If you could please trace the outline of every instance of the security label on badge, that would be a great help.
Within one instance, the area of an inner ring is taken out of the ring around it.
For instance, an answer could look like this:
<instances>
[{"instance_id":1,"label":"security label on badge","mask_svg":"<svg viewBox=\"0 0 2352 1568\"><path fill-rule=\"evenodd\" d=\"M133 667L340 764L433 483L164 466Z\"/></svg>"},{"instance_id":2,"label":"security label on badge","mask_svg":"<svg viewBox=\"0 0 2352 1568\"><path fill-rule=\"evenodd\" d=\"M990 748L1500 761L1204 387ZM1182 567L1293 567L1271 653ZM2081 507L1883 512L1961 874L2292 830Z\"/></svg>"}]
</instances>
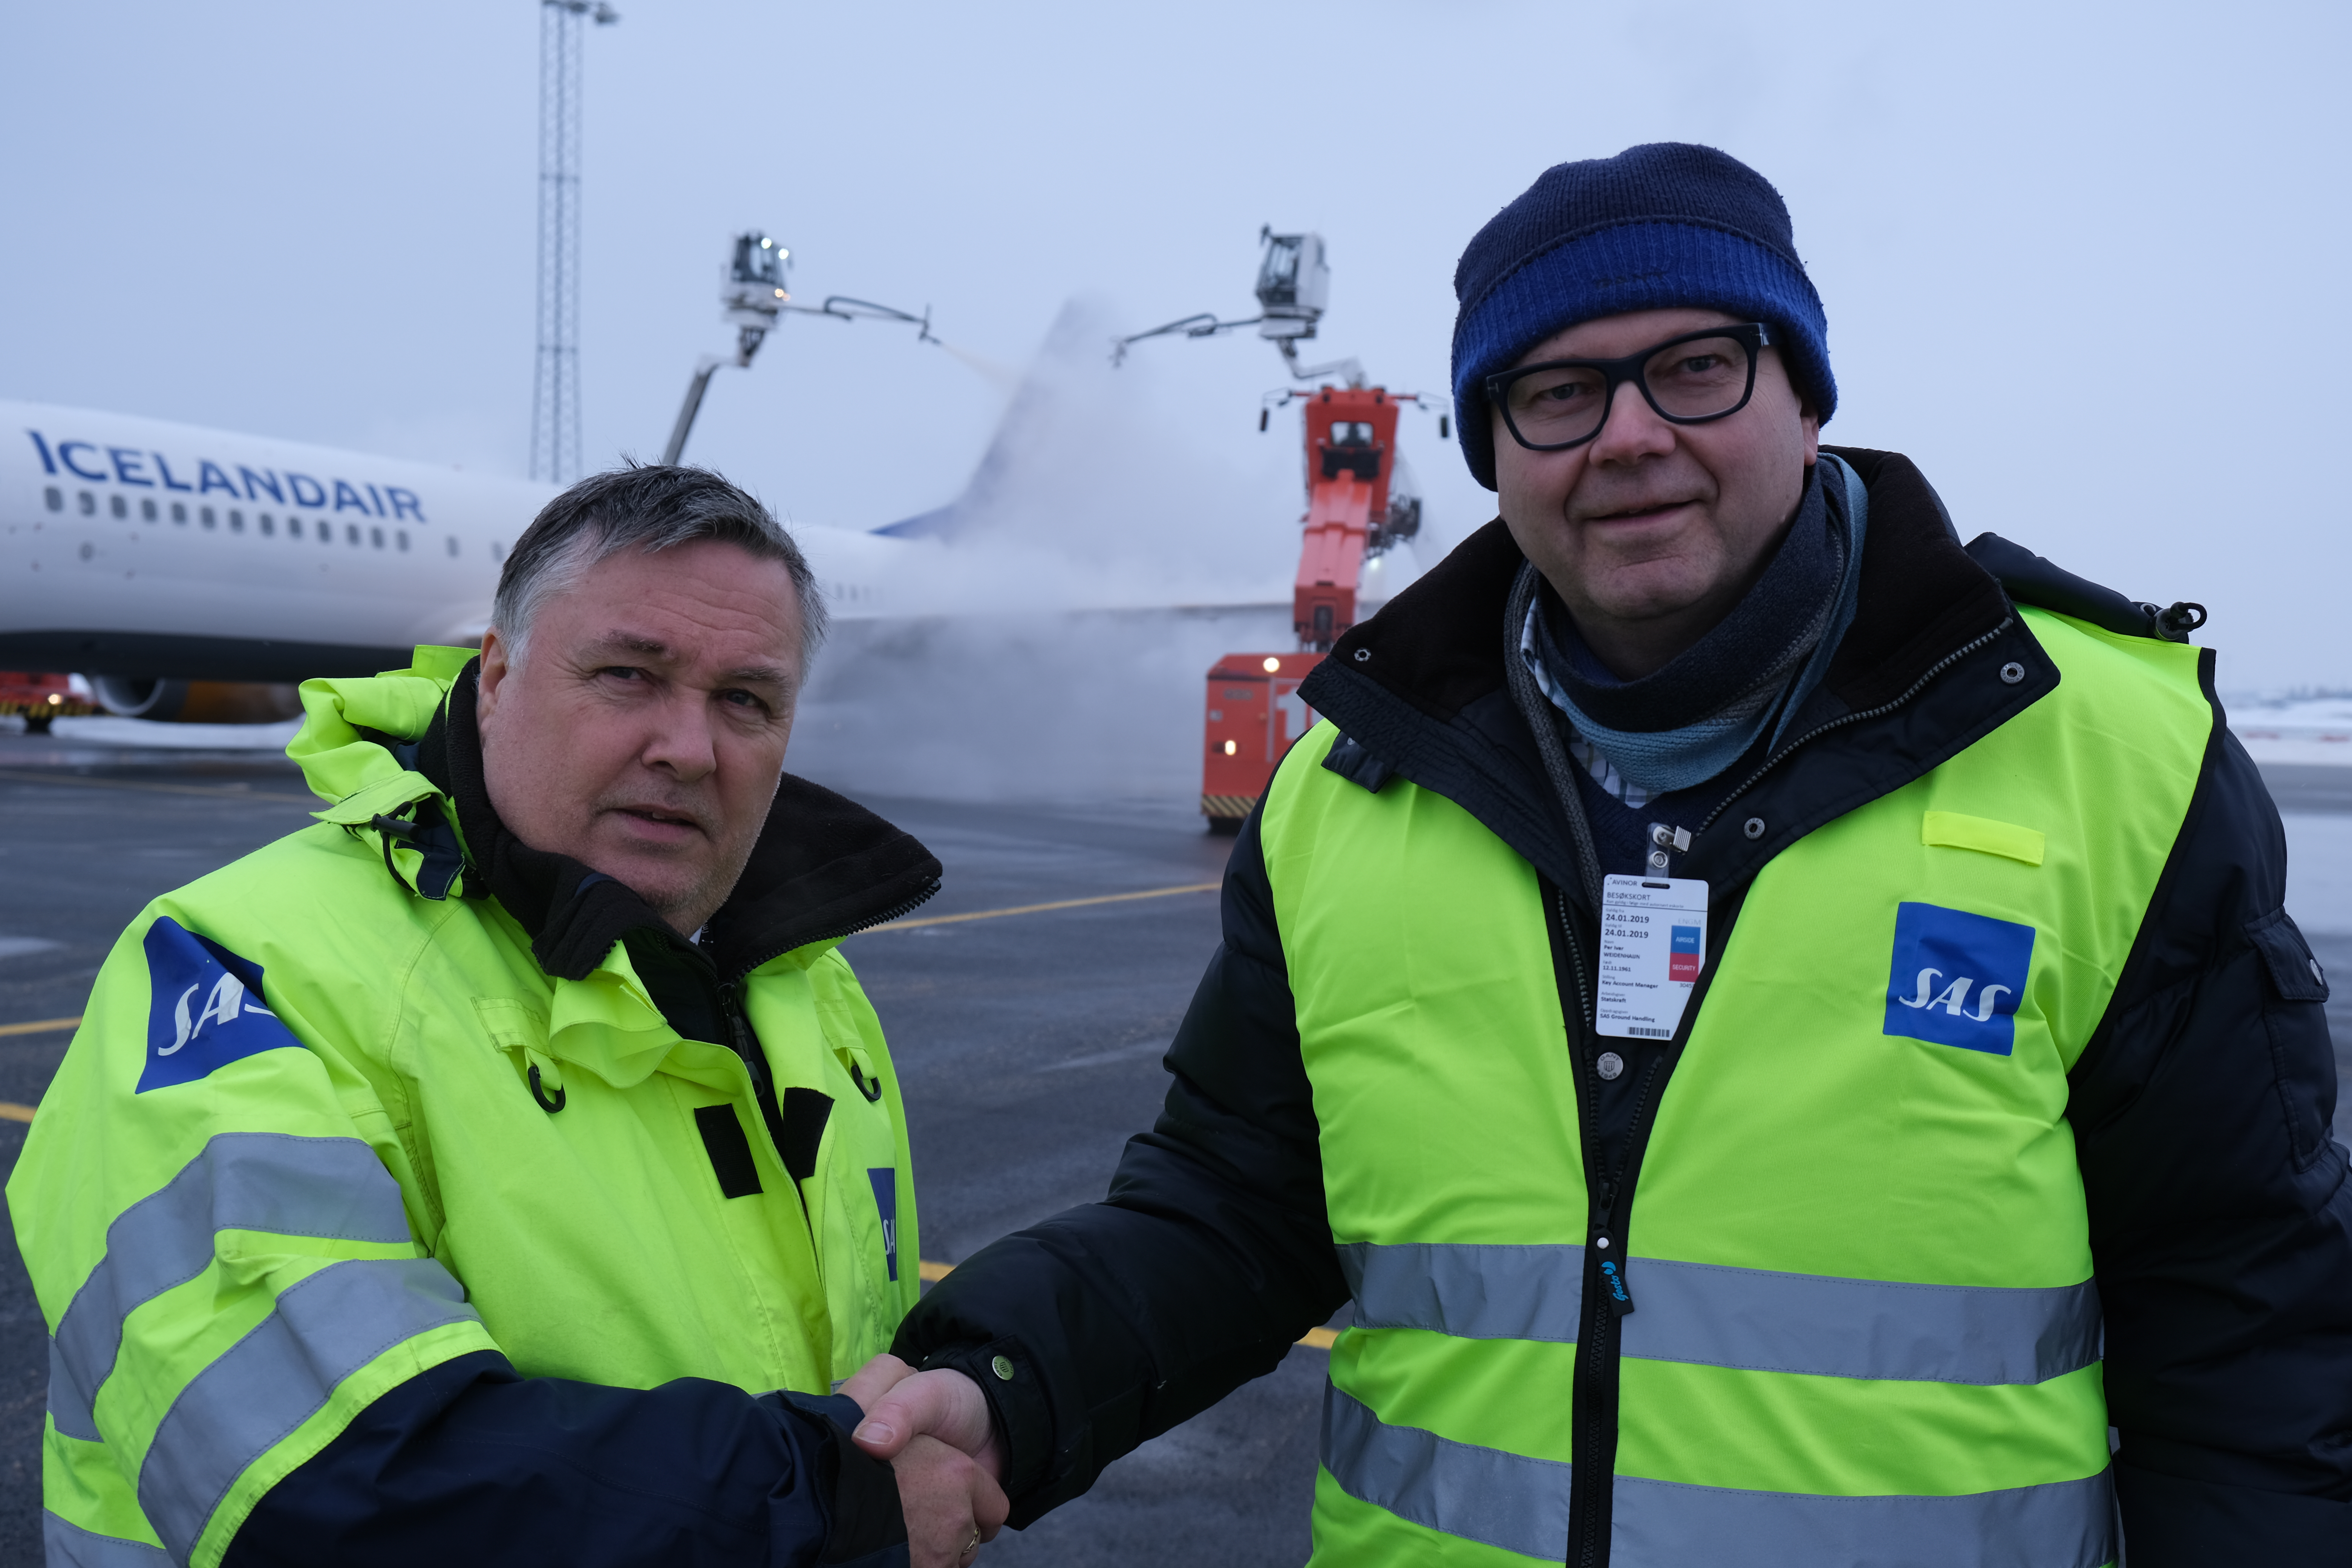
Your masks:
<instances>
[{"instance_id":1,"label":"security label on badge","mask_svg":"<svg viewBox=\"0 0 2352 1568\"><path fill-rule=\"evenodd\" d=\"M1699 973L1706 951L1707 883L1699 879L1611 876L1604 879L1595 1028L1601 1036L1665 1040L1673 1037Z\"/></svg>"}]
</instances>

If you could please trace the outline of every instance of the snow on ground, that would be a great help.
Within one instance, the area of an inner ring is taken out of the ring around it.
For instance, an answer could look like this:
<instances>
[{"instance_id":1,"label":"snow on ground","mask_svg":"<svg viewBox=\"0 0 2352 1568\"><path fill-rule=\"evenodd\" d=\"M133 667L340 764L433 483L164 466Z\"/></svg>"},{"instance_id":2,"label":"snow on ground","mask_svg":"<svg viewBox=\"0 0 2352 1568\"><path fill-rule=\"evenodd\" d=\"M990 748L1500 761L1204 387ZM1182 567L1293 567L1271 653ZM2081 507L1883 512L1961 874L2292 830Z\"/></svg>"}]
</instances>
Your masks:
<instances>
[{"instance_id":1,"label":"snow on ground","mask_svg":"<svg viewBox=\"0 0 2352 1568\"><path fill-rule=\"evenodd\" d=\"M2352 766L2352 693L2262 700L2241 699L2224 701L2232 729L2257 763L2327 764Z\"/></svg>"},{"instance_id":2,"label":"snow on ground","mask_svg":"<svg viewBox=\"0 0 2352 1568\"><path fill-rule=\"evenodd\" d=\"M121 748L281 752L302 725L299 719L264 724L219 724L172 723L100 715L60 718L54 721L52 733L58 742Z\"/></svg>"},{"instance_id":3,"label":"snow on ground","mask_svg":"<svg viewBox=\"0 0 2352 1568\"><path fill-rule=\"evenodd\" d=\"M2352 815L2291 813L2283 816L2288 841L2288 885L2286 907L2305 933L2352 938Z\"/></svg>"}]
</instances>

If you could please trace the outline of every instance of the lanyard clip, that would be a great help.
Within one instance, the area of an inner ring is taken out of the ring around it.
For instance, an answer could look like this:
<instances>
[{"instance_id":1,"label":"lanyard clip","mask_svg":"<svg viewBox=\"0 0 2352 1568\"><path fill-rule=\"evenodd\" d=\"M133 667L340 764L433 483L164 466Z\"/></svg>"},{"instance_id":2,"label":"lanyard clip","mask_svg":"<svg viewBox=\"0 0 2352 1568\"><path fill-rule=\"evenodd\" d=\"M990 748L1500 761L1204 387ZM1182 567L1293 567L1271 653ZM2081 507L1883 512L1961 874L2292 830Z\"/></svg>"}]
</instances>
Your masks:
<instances>
[{"instance_id":1,"label":"lanyard clip","mask_svg":"<svg viewBox=\"0 0 2352 1568\"><path fill-rule=\"evenodd\" d=\"M1654 822L1649 825L1648 836L1652 847L1647 857L1647 870L1656 874L1666 874L1670 871L1672 855L1687 852L1692 841L1692 835L1687 829Z\"/></svg>"}]
</instances>

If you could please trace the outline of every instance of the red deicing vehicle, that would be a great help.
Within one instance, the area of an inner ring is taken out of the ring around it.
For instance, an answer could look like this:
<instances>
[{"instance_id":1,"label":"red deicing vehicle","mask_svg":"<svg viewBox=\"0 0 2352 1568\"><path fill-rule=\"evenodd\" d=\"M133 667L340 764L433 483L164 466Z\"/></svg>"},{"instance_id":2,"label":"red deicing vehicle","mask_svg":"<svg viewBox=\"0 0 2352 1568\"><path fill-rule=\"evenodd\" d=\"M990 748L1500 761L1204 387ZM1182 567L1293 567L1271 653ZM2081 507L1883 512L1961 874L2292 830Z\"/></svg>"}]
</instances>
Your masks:
<instances>
[{"instance_id":1,"label":"red deicing vehicle","mask_svg":"<svg viewBox=\"0 0 2352 1568\"><path fill-rule=\"evenodd\" d=\"M1339 374L1346 384L1273 393L1261 409L1259 429L1266 430L1271 407L1303 401L1307 512L1294 595L1295 649L1227 654L1208 672L1202 810L1213 832L1234 832L1262 796L1282 755L1316 721L1295 695L1298 685L1355 620L1366 563L1420 531L1421 500L1401 474L1396 439L1401 404L1424 404L1422 396L1366 385L1362 368L1352 359L1302 368L1296 344L1314 337L1329 286L1319 235L1276 235L1266 228L1256 291L1263 313L1255 318L1224 322L1209 314L1192 316L1117 342L1115 363L1133 342L1162 334L1204 337L1252 324L1276 343L1297 380ZM1449 416L1439 412L1440 439L1448 436Z\"/></svg>"}]
</instances>

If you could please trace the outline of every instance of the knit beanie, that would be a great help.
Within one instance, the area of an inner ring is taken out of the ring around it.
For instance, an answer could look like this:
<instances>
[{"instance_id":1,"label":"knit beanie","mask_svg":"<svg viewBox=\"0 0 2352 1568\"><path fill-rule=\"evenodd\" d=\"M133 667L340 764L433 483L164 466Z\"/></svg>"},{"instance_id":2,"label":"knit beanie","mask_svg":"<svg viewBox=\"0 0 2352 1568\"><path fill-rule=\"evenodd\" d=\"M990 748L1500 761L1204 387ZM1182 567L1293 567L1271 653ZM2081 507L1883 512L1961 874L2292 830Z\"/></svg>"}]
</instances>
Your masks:
<instances>
[{"instance_id":1,"label":"knit beanie","mask_svg":"<svg viewBox=\"0 0 2352 1568\"><path fill-rule=\"evenodd\" d=\"M1555 164L1478 232L1461 257L1454 279L1459 310L1453 342L1453 375L1457 428L1469 468L1483 487L1496 489L1493 436L1484 382L1558 331L1592 319L1652 309L1704 307L1769 324L1794 386L1826 423L1836 405L1822 306L1795 251L1790 216L1779 192L1759 174L1721 151L1692 143L1662 142L1633 146L1616 156Z\"/></svg>"}]
</instances>

